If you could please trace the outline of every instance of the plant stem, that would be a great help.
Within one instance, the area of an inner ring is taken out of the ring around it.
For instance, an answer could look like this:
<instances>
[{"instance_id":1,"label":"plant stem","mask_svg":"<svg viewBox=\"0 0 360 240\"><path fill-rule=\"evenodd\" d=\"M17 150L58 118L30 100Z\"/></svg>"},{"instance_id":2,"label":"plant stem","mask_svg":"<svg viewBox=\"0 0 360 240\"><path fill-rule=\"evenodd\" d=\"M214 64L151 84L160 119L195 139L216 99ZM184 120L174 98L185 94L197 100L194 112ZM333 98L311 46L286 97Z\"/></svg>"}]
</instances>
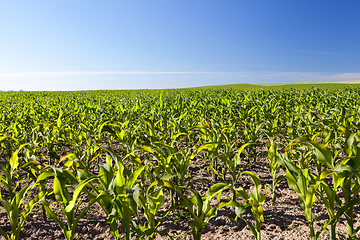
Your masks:
<instances>
[{"instance_id":1,"label":"plant stem","mask_svg":"<svg viewBox=\"0 0 360 240\"><path fill-rule=\"evenodd\" d=\"M310 232L311 238L312 240L316 240L316 236L313 225L313 222L309 222Z\"/></svg>"},{"instance_id":2,"label":"plant stem","mask_svg":"<svg viewBox=\"0 0 360 240\"><path fill-rule=\"evenodd\" d=\"M331 225L331 238L332 240L336 240L336 227L335 229L336 225L335 224L337 223Z\"/></svg>"}]
</instances>

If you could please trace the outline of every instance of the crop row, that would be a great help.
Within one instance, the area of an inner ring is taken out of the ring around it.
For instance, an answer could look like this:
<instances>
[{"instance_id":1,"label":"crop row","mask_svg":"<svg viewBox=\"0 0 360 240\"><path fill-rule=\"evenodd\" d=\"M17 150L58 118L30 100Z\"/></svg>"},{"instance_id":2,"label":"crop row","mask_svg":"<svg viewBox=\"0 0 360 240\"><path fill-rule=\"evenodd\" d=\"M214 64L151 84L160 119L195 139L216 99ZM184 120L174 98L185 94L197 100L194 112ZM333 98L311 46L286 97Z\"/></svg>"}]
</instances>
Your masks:
<instances>
[{"instance_id":1,"label":"crop row","mask_svg":"<svg viewBox=\"0 0 360 240\"><path fill-rule=\"evenodd\" d=\"M237 217L245 221L256 239L261 239L261 227L264 222L263 205L265 201L265 190L270 193L272 204L276 204L276 188L280 181L286 178L288 184L299 196L301 206L311 231L311 239L318 239L323 232L328 232L332 239L340 238L355 239L359 228L354 228L353 211L359 202L360 180L359 176L360 166L359 112L358 101L360 90L349 88L341 92L315 89L305 91L289 90L243 92L230 90L206 91L113 91L1 93L0 98L1 189L0 202L8 214L11 232L0 231L6 239L18 239L27 217L35 208L39 208L45 218L49 218L57 222L66 239L74 239L78 223L96 202L105 214L111 233L116 240L120 238L119 228L121 224L125 232L124 238L152 239L157 234L169 236L167 232L158 230L164 218L171 212L179 213L185 212L191 217L191 233L194 239L200 239L205 226L224 206L233 208ZM272 184L264 185L256 174L247 169L258 163L259 145L267 142L268 168L272 178ZM319 221L312 210L316 200L326 206L328 217L319 232L314 230L314 222ZM212 180L199 178L188 170L194 159L203 159L206 164L205 170ZM339 235L335 228L341 216L347 218L348 236ZM205 194L199 193L193 185L199 182L210 184ZM246 174L252 179L253 187L250 193L241 178ZM286 171L285 175L278 174L281 167Z\"/></svg>"}]
</instances>

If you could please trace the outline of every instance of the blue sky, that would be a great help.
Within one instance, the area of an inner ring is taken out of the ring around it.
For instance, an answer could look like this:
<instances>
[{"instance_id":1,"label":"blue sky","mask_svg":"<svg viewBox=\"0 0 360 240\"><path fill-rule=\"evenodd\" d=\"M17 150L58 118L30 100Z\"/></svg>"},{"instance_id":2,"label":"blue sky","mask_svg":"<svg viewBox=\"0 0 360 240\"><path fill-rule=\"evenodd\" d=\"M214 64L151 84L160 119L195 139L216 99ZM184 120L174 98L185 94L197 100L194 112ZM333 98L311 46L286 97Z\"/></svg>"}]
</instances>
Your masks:
<instances>
[{"instance_id":1,"label":"blue sky","mask_svg":"<svg viewBox=\"0 0 360 240\"><path fill-rule=\"evenodd\" d=\"M322 81L343 81L360 80L360 0L336 0L203 0L138 0L134 1L108 0L104 1L82 0L24 1L0 1L0 90L67 90L112 89L173 88L223 84L266 82Z\"/></svg>"}]
</instances>

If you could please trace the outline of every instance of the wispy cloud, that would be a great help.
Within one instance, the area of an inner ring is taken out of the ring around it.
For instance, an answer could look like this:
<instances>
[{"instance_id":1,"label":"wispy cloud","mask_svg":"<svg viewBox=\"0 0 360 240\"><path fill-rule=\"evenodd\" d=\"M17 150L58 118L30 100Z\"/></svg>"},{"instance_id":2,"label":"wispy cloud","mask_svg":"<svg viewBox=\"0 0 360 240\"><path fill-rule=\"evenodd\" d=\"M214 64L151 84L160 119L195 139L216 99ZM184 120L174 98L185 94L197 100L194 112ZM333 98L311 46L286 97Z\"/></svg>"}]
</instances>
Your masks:
<instances>
[{"instance_id":1,"label":"wispy cloud","mask_svg":"<svg viewBox=\"0 0 360 240\"><path fill-rule=\"evenodd\" d=\"M65 83L82 82L86 82L86 79L70 78L62 79L62 78L60 79L38 79L34 80L34 82L41 83Z\"/></svg>"},{"instance_id":2,"label":"wispy cloud","mask_svg":"<svg viewBox=\"0 0 360 240\"><path fill-rule=\"evenodd\" d=\"M359 53L347 53L331 52L322 52L306 51L297 51L295 52L305 53L312 54L327 55L355 55Z\"/></svg>"},{"instance_id":3,"label":"wispy cloud","mask_svg":"<svg viewBox=\"0 0 360 240\"><path fill-rule=\"evenodd\" d=\"M3 77L19 77L23 78L30 77L74 77L99 76L110 75L114 76L119 75L186 75L208 75L220 77L222 76L235 77L258 77L263 79L270 78L277 78L275 77L286 79L286 78L293 79L307 79L310 81L339 81L360 80L360 73L343 73L321 72L224 72L180 71L59 71L57 72L32 72L12 73L8 73L0 74L0 78ZM52 81L60 82L69 81L69 78L60 78L63 80L57 79L53 79ZM37 81L41 81L40 79Z\"/></svg>"},{"instance_id":4,"label":"wispy cloud","mask_svg":"<svg viewBox=\"0 0 360 240\"><path fill-rule=\"evenodd\" d=\"M337 73L339 74L325 75L316 77L321 81L325 80L334 81L347 81L360 80L360 73Z\"/></svg>"},{"instance_id":5,"label":"wispy cloud","mask_svg":"<svg viewBox=\"0 0 360 240\"><path fill-rule=\"evenodd\" d=\"M31 77L52 76L72 76L99 75L140 75L171 74L222 74L231 73L229 72L185 72L187 71L181 72L182 71L176 72L170 72L162 71L164 72L146 71L64 71L62 72L30 72L14 73L0 74L0 77Z\"/></svg>"},{"instance_id":6,"label":"wispy cloud","mask_svg":"<svg viewBox=\"0 0 360 240\"><path fill-rule=\"evenodd\" d=\"M302 82L347 82L360 80L360 73L313 72L272 72L268 71L256 72L226 72L190 71L91 71L67 71L59 72L46 72L0 73L0 90L21 89L34 91L45 90L50 90L54 91L61 90L65 91L72 90L118 89L173 88L225 84L248 83L279 83Z\"/></svg>"},{"instance_id":7,"label":"wispy cloud","mask_svg":"<svg viewBox=\"0 0 360 240\"><path fill-rule=\"evenodd\" d=\"M334 73L324 72L258 72L257 74L258 76L267 77L314 77L333 74Z\"/></svg>"},{"instance_id":8,"label":"wispy cloud","mask_svg":"<svg viewBox=\"0 0 360 240\"><path fill-rule=\"evenodd\" d=\"M305 82L330 82L345 81L349 81L360 80L360 73L343 73L321 72L268 72L266 73L259 73L254 76L256 76L260 77L265 80L268 79L274 79L278 78L281 82L287 81L292 82L298 81ZM265 82L269 82L271 81L267 81Z\"/></svg>"}]
</instances>

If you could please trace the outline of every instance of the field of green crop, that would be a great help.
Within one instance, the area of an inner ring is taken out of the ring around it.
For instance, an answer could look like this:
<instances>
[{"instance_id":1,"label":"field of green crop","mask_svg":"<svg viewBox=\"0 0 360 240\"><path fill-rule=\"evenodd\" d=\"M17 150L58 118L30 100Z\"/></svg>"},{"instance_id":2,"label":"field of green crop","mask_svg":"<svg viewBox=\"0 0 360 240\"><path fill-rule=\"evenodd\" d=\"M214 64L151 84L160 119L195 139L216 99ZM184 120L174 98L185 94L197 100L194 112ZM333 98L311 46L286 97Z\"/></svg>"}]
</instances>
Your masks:
<instances>
[{"instance_id":1,"label":"field of green crop","mask_svg":"<svg viewBox=\"0 0 360 240\"><path fill-rule=\"evenodd\" d=\"M96 205L100 206L97 211L101 211L114 239L152 239L159 236L175 239L169 232L161 229L163 219L170 213L190 223L187 230L195 240L201 239L204 228L223 208L230 208L236 217L232 221L244 220L256 240L261 238L262 226L267 224L263 209L264 202L277 205L277 186L283 180L297 195L310 231L311 239L318 239L327 234L331 239L355 239L360 228L355 226L354 212L360 201L360 110L359 106L360 88L338 84L314 88L247 85L245 89L217 87L175 90L98 91L60 92L0 92L0 158L1 208L6 211L8 228L1 226L0 233L6 239L19 239L25 223L32 212L40 212L41 217L57 223L65 239L75 239L79 221ZM270 184L265 184L252 167L259 164L259 146L266 145L267 161L266 167L272 179ZM206 167L201 168L210 178L199 178L190 168L195 160L204 162ZM315 201L326 207L326 220L321 222L313 211ZM340 218L346 218L347 234L340 234L337 229ZM194 187L200 184L208 186L205 193ZM252 181L245 182L244 177ZM314 227L321 224L320 229Z\"/></svg>"}]
</instances>

